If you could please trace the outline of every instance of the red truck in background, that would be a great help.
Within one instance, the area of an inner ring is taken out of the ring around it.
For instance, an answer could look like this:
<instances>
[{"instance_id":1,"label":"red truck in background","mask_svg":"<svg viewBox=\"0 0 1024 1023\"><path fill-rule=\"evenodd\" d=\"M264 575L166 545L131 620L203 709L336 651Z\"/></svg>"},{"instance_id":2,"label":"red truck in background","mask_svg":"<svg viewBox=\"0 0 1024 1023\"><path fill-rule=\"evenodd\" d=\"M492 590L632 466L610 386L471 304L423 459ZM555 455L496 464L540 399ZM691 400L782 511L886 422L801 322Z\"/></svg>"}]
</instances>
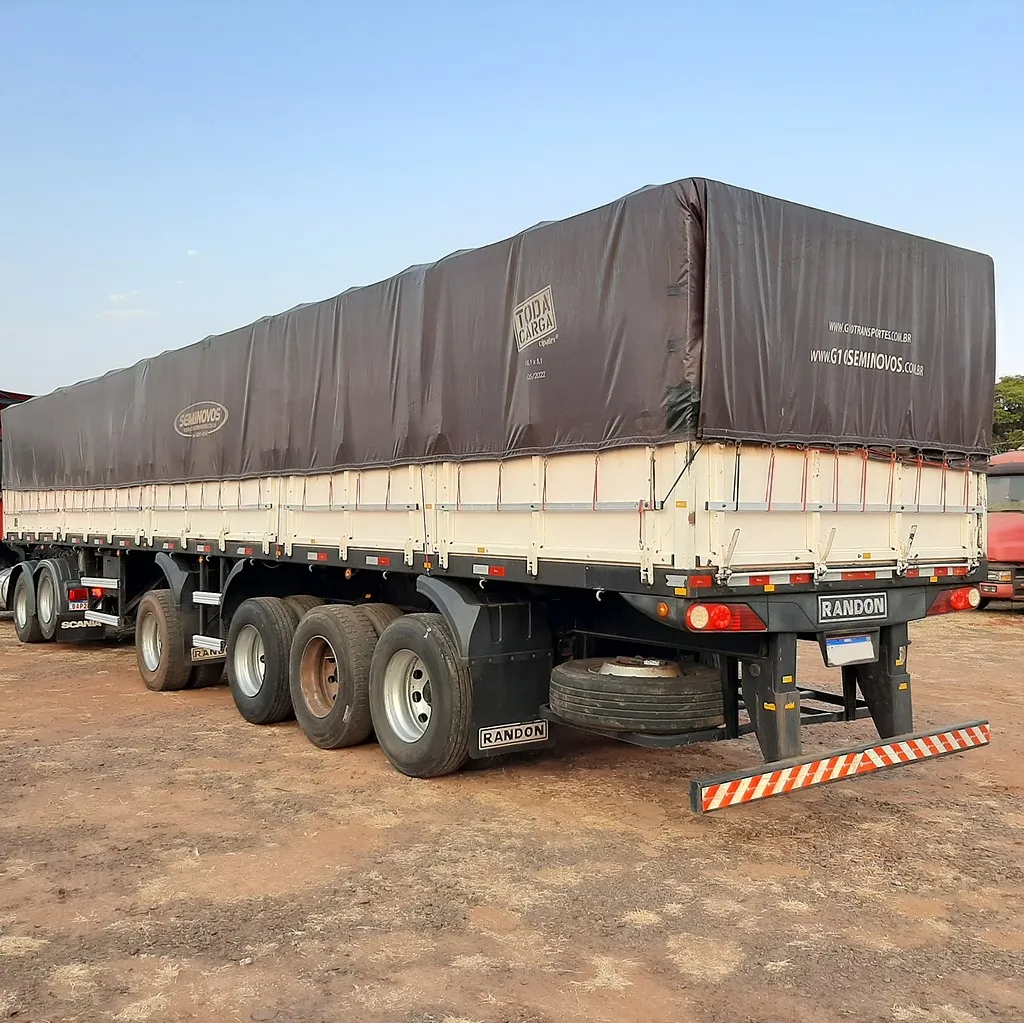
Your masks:
<instances>
[{"instance_id":1,"label":"red truck in background","mask_svg":"<svg viewBox=\"0 0 1024 1023\"><path fill-rule=\"evenodd\" d=\"M988 568L988 579L979 586L983 606L994 600L1016 601L1024 600L1024 448L990 457L988 467L988 542L987 546Z\"/></svg>"}]
</instances>

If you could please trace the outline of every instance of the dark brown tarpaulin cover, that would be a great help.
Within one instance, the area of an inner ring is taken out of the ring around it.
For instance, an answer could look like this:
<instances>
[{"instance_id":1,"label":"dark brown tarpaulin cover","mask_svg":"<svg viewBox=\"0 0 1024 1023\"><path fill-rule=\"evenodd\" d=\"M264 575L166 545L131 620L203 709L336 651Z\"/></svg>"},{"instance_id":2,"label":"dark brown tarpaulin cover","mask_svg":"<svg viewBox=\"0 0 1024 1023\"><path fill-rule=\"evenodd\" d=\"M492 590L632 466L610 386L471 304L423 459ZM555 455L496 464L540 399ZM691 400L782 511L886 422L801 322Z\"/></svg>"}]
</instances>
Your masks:
<instances>
[{"instance_id":1,"label":"dark brown tarpaulin cover","mask_svg":"<svg viewBox=\"0 0 1024 1023\"><path fill-rule=\"evenodd\" d=\"M994 386L994 277L991 259L982 255L702 179L688 179L642 190L602 208L559 222L539 225L510 239L409 270L385 281L304 306L13 407L4 414L4 481L9 488L70 488L312 472L417 461L503 457L661 442L683 436L796 444L851 444L972 453L988 449Z\"/></svg>"}]
</instances>

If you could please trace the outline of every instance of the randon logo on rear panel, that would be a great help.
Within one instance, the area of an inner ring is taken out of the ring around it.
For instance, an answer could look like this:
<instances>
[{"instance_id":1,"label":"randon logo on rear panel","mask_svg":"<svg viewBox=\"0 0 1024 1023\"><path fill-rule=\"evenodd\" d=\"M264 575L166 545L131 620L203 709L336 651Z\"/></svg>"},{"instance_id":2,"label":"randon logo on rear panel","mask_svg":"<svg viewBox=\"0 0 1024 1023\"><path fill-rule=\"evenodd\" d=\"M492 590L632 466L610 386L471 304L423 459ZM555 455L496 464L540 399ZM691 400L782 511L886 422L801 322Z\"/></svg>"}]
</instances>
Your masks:
<instances>
[{"instance_id":1,"label":"randon logo on rear panel","mask_svg":"<svg viewBox=\"0 0 1024 1023\"><path fill-rule=\"evenodd\" d=\"M533 344L551 338L558 330L551 287L548 286L525 300L513 309L512 323L517 349L521 351Z\"/></svg>"}]
</instances>

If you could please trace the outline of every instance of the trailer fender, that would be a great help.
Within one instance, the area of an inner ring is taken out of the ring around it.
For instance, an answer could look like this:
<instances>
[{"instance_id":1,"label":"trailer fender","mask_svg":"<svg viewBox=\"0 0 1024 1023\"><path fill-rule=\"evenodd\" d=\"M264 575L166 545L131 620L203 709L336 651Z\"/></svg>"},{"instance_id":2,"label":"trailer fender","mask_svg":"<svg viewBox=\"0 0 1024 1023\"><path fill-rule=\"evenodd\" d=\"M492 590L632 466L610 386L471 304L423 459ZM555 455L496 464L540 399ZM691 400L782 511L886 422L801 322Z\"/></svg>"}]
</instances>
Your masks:
<instances>
[{"instance_id":1,"label":"trailer fender","mask_svg":"<svg viewBox=\"0 0 1024 1023\"><path fill-rule=\"evenodd\" d=\"M8 610L12 610L16 584L21 574L27 574L33 581L28 593L29 614L33 616L36 612L36 603L34 579L39 562L20 562L14 566L8 581L7 598Z\"/></svg>"},{"instance_id":2,"label":"trailer fender","mask_svg":"<svg viewBox=\"0 0 1024 1023\"><path fill-rule=\"evenodd\" d=\"M251 564L248 559L238 560L233 566L225 579L221 597L221 612L225 627L225 636L230 618L241 602L251 596L263 595L243 592L241 596L237 596L232 590L232 586L236 583L239 576Z\"/></svg>"},{"instance_id":3,"label":"trailer fender","mask_svg":"<svg viewBox=\"0 0 1024 1023\"><path fill-rule=\"evenodd\" d=\"M417 577L417 591L429 600L443 616L454 635L461 662L469 668L473 687L473 707L470 755L475 758L504 754L516 749L544 747L551 744L547 721L540 716L540 708L547 703L553 662L553 641L547 617L539 603L519 597L485 591L462 582L426 576Z\"/></svg>"},{"instance_id":4,"label":"trailer fender","mask_svg":"<svg viewBox=\"0 0 1024 1023\"><path fill-rule=\"evenodd\" d=\"M156 554L155 563L164 575L179 610L184 610L183 600L187 600L191 608L191 594L194 589L194 571L189 562L181 556L161 551Z\"/></svg>"}]
</instances>

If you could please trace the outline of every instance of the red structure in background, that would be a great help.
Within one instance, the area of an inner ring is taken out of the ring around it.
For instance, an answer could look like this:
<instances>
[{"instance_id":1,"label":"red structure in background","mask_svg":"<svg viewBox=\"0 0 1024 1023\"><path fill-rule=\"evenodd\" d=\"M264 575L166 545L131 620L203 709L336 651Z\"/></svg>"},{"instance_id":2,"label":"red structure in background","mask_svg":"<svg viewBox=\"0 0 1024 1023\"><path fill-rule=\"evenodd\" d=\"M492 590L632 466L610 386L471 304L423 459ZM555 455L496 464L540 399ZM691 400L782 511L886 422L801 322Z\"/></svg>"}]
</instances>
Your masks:
<instances>
[{"instance_id":1,"label":"red structure in background","mask_svg":"<svg viewBox=\"0 0 1024 1023\"><path fill-rule=\"evenodd\" d=\"M1024 449L991 456L988 467L988 580L979 586L984 603L994 600L1024 600Z\"/></svg>"}]
</instances>

